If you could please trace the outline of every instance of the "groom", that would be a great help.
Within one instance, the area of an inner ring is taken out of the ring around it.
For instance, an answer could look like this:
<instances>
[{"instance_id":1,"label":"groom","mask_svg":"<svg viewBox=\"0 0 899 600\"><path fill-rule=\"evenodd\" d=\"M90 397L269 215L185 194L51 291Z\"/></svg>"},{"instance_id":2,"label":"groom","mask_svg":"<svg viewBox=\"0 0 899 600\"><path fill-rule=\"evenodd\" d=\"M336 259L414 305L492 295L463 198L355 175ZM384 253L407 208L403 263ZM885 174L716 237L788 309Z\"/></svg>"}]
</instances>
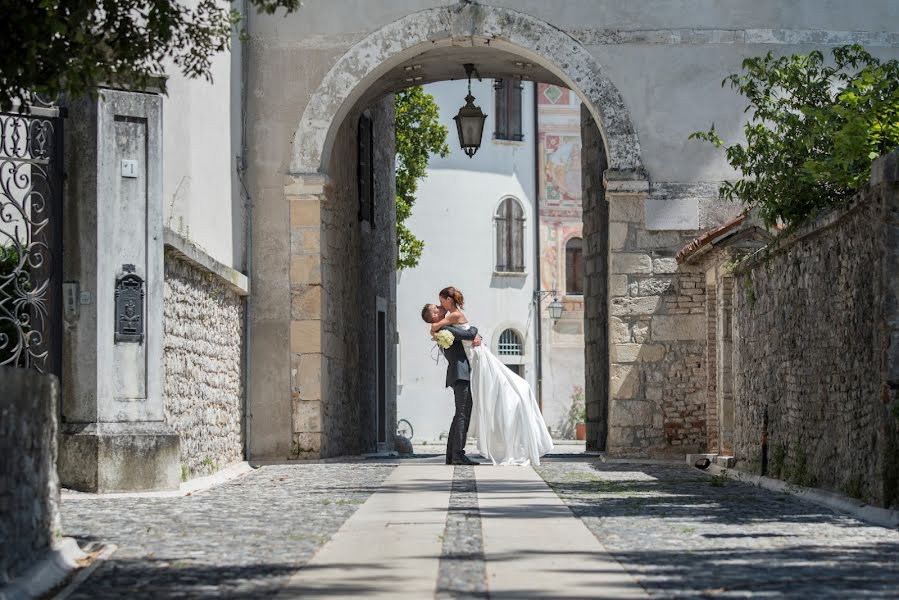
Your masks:
<instances>
[{"instance_id":1,"label":"groom","mask_svg":"<svg viewBox=\"0 0 899 600\"><path fill-rule=\"evenodd\" d=\"M472 399L470 383L471 368L461 340L472 340L473 347L480 345L481 339L473 325L467 330L452 326L441 327L454 335L454 343L443 352L448 364L447 368L446 387L452 387L455 400L455 412L450 429L446 454L446 464L459 465L475 465L479 463L468 458L464 452L472 409ZM440 321L447 314L443 308L433 304L426 304L422 311L422 318L428 324Z\"/></svg>"}]
</instances>

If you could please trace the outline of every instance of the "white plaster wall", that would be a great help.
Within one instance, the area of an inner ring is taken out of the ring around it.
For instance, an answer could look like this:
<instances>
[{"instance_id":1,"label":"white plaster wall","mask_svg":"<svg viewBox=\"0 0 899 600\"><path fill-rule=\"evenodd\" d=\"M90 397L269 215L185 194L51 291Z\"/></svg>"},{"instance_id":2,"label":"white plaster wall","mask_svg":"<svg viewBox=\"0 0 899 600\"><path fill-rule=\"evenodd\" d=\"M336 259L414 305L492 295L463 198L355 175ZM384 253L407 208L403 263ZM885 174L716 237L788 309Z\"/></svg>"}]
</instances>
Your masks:
<instances>
[{"instance_id":1,"label":"white plaster wall","mask_svg":"<svg viewBox=\"0 0 899 600\"><path fill-rule=\"evenodd\" d=\"M232 68L232 54L224 51L212 59L212 83L200 79L188 80L173 66L168 67L168 93L163 102L163 137L164 151L163 180L164 224L200 247L218 261L237 270L243 270L244 216L234 180L235 157L239 152L240 95L232 93L240 86L239 62Z\"/></svg>"},{"instance_id":2,"label":"white plaster wall","mask_svg":"<svg viewBox=\"0 0 899 600\"><path fill-rule=\"evenodd\" d=\"M420 312L425 302L436 302L439 290L449 285L457 286L466 297L466 314L494 351L499 333L509 327L517 329L524 341L526 327L531 326L525 345L525 376L533 385L535 381L533 319L529 320L533 288L535 176L534 157L533 84L524 83L522 111L524 142L514 143L491 140L494 129L492 79L471 85L476 102L488 116L481 148L471 160L460 150L453 117L464 102L466 82L440 82L424 87L440 105L440 119L450 130L448 141L451 152L446 158L432 157L427 178L420 182L416 203L408 223L411 229L426 245L419 266L399 273L397 291L397 316L399 339L398 368L398 418L406 418L413 424L416 439L435 439L448 430L454 409L452 390L445 388L446 363L441 357L439 365L434 360L437 355ZM525 211L525 274L521 277L494 277L494 250L493 215L501 199L509 195L519 198Z\"/></svg>"}]
</instances>

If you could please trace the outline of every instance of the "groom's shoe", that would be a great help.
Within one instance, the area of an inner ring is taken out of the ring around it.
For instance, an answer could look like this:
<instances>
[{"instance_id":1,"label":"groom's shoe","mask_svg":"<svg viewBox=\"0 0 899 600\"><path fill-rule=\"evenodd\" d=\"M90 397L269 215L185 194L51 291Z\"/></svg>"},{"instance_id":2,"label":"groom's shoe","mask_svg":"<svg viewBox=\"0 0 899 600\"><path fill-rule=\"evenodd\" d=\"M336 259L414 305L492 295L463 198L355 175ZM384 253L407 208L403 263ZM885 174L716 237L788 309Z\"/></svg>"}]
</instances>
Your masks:
<instances>
[{"instance_id":1,"label":"groom's shoe","mask_svg":"<svg viewBox=\"0 0 899 600\"><path fill-rule=\"evenodd\" d=\"M482 464L478 462L471 459L464 455L463 455L452 458L451 464L456 465L468 465L472 466Z\"/></svg>"}]
</instances>

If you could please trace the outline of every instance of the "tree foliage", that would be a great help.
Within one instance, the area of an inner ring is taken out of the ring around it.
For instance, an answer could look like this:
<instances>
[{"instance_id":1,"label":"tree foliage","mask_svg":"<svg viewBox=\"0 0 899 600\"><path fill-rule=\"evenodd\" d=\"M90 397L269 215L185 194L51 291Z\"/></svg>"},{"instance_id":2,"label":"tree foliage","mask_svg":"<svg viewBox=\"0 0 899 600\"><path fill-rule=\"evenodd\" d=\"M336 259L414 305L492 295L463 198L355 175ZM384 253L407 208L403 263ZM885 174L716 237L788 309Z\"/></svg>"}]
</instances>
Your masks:
<instances>
[{"instance_id":1,"label":"tree foliage","mask_svg":"<svg viewBox=\"0 0 899 600\"><path fill-rule=\"evenodd\" d=\"M425 243L416 237L404 222L411 216L419 181L425 176L429 159L432 153L444 157L450 152L447 143L448 128L440 124L438 107L432 96L424 92L420 85L395 93L396 173L396 199L398 258L397 269L411 268L418 264Z\"/></svg>"},{"instance_id":2,"label":"tree foliage","mask_svg":"<svg viewBox=\"0 0 899 600\"><path fill-rule=\"evenodd\" d=\"M726 153L728 163L742 174L743 179L723 184L721 191L723 198L742 201L747 209L758 207L760 216L768 226L780 221L789 226L796 225L826 208L844 203L869 179L872 159L899 147L899 61L881 62L857 44L834 48L832 64L826 64L823 53L815 51L808 54L777 57L771 52L764 56L745 59L742 64L743 73L729 75L722 83L736 89L750 101L746 109L750 117L744 128L746 143L727 146ZM712 125L708 132L696 132L689 138L706 140L720 147L724 144Z\"/></svg>"},{"instance_id":3,"label":"tree foliage","mask_svg":"<svg viewBox=\"0 0 899 600\"><path fill-rule=\"evenodd\" d=\"M164 72L164 65L171 60L186 77L211 79L210 68L213 55L228 48L234 25L241 19L229 0L17 0L4 2L3 17L0 21L0 108L8 109L14 101L25 105L33 103L35 96L52 99L62 92L75 96L91 93L101 83L128 85L142 87ZM258 11L273 14L279 7L291 12L301 6L301 0L248 0Z\"/></svg>"}]
</instances>

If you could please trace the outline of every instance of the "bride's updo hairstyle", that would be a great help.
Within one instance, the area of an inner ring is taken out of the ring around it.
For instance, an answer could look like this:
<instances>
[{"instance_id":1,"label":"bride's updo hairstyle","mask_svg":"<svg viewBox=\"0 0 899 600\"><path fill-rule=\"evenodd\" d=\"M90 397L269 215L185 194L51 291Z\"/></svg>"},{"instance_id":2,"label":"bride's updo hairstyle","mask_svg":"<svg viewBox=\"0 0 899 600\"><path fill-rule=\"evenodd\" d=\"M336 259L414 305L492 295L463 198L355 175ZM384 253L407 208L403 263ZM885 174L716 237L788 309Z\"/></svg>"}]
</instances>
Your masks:
<instances>
[{"instance_id":1,"label":"bride's updo hairstyle","mask_svg":"<svg viewBox=\"0 0 899 600\"><path fill-rule=\"evenodd\" d=\"M464 297L462 293L454 287L450 286L445 288L439 292L439 297L444 298L452 298L457 307L462 308L464 307Z\"/></svg>"}]
</instances>

